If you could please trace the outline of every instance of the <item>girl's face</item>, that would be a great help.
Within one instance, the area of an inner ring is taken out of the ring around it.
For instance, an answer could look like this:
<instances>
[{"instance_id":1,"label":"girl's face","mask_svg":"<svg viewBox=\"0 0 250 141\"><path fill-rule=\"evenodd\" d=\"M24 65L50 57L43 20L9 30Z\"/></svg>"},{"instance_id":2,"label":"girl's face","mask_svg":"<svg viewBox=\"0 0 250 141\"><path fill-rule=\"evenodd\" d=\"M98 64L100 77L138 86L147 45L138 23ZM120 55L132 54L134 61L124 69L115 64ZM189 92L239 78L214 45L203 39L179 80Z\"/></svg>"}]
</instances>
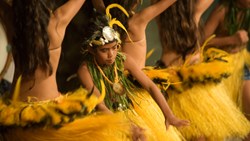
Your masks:
<instances>
[{"instance_id":1,"label":"girl's face","mask_svg":"<svg viewBox=\"0 0 250 141\"><path fill-rule=\"evenodd\" d=\"M239 0L237 1L240 7L245 8L250 8L250 0Z\"/></svg>"},{"instance_id":2,"label":"girl's face","mask_svg":"<svg viewBox=\"0 0 250 141\"><path fill-rule=\"evenodd\" d=\"M106 45L97 47L94 53L95 57L96 60L99 65L112 65L115 61L117 54L119 46L120 45L116 42L111 42L113 43L104 44Z\"/></svg>"}]
</instances>

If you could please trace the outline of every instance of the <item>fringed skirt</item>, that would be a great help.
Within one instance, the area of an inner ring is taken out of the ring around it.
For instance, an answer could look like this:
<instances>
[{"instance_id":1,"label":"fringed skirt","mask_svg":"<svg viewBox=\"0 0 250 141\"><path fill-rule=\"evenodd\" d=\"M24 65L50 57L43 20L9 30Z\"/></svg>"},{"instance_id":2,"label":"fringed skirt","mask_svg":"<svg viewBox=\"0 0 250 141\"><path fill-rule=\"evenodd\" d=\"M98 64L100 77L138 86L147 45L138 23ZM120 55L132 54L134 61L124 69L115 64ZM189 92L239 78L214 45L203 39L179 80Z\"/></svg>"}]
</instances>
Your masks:
<instances>
[{"instance_id":1,"label":"fringed skirt","mask_svg":"<svg viewBox=\"0 0 250 141\"><path fill-rule=\"evenodd\" d=\"M189 140L201 137L205 137L211 140L223 140L229 137L235 136L243 138L250 132L250 124L228 95L226 87L221 81L229 76L232 71L230 67L231 58L225 52L214 49L209 49L206 53L201 63L189 66L184 66L173 68L144 70L145 72L162 90L164 92L169 105L175 115L182 119L186 119L190 121L190 126L182 128L180 130L183 136L188 140Z\"/></svg>"},{"instance_id":2,"label":"fringed skirt","mask_svg":"<svg viewBox=\"0 0 250 141\"><path fill-rule=\"evenodd\" d=\"M24 141L56 141L54 140L63 141L74 141L78 140L87 141L97 141L101 140L103 141L128 139L131 138L131 124L130 122L123 112L112 114L105 114L91 113L95 106L103 100L104 94L98 98L94 95L81 88L76 91L69 93L59 97L54 100L34 102L14 102L1 99L0 104L0 121L2 128L2 133L4 140L9 141L17 141L15 140Z\"/></svg>"},{"instance_id":3,"label":"fringed skirt","mask_svg":"<svg viewBox=\"0 0 250 141\"><path fill-rule=\"evenodd\" d=\"M243 90L242 92L244 77L244 67L248 68L249 70L250 62L250 53L245 49L235 54L231 54L230 56L232 59L233 60L231 64L230 63L232 70L233 70L231 75L228 79L224 80L225 85L228 92L229 97L233 100L240 109L242 109L242 96Z\"/></svg>"},{"instance_id":4,"label":"fringed skirt","mask_svg":"<svg viewBox=\"0 0 250 141\"><path fill-rule=\"evenodd\" d=\"M152 136L149 138L148 139L148 140L153 141L181 141L185 140L184 138L176 128L172 126L170 126L167 128L166 129L165 123L165 119L160 109L156 103L153 99L148 92L142 89L137 89L139 90L135 91L134 92L135 95L131 95L130 97L133 102L134 111L142 118L145 124L151 131Z\"/></svg>"},{"instance_id":5,"label":"fringed skirt","mask_svg":"<svg viewBox=\"0 0 250 141\"><path fill-rule=\"evenodd\" d=\"M85 90L81 89L71 94L59 97L57 100L42 102L24 103L20 101L18 105L14 104L8 105L2 101L1 105L1 124L4 129L2 133L5 141L11 141L56 141L54 140L63 141L129 141L133 140L133 131L132 126L140 128L147 141L180 141L184 140L178 131L173 127L166 128L164 122L164 118L160 110L149 95L149 94L144 91L136 91L133 97L134 107L124 111L116 112L112 114L94 113L90 113L93 109L101 100L91 95L87 94Z\"/></svg>"}]
</instances>

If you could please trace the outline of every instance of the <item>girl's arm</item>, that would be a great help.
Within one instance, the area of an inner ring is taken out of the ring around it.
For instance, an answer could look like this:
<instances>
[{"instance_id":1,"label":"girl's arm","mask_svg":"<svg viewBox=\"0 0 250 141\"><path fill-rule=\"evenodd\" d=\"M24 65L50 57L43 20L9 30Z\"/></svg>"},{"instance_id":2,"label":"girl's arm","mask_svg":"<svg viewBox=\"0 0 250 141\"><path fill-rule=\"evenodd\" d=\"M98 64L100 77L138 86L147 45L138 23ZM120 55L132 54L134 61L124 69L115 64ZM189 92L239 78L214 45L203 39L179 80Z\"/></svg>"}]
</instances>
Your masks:
<instances>
[{"instance_id":1,"label":"girl's arm","mask_svg":"<svg viewBox=\"0 0 250 141\"><path fill-rule=\"evenodd\" d=\"M139 12L135 13L132 17L129 18L128 23L128 31L130 36L133 41L140 40L145 37L145 31L148 24L148 23L164 11L175 2L177 1L175 0L159 0L159 1L145 8Z\"/></svg>"},{"instance_id":2,"label":"girl's arm","mask_svg":"<svg viewBox=\"0 0 250 141\"><path fill-rule=\"evenodd\" d=\"M156 102L160 108L166 120L166 126L167 128L169 124L176 126L185 126L189 124L190 123L186 120L181 120L175 117L167 103L163 95L160 91L158 87L154 84L152 80L151 80L144 74L142 70L139 69L133 59L127 55L127 58L124 65L125 65L125 69L127 69L138 82L150 93L152 97Z\"/></svg>"},{"instance_id":3,"label":"girl's arm","mask_svg":"<svg viewBox=\"0 0 250 141\"><path fill-rule=\"evenodd\" d=\"M178 0L159 0L159 1L147 7L140 11L141 12L136 13L136 16L135 21L139 24L143 26L143 25L145 26L146 25L153 19L157 16L161 14L164 11L170 6Z\"/></svg>"},{"instance_id":4,"label":"girl's arm","mask_svg":"<svg viewBox=\"0 0 250 141\"><path fill-rule=\"evenodd\" d=\"M69 0L55 10L53 13L51 10L51 15L48 28L48 32L50 39L50 47L48 48L52 49L56 48L61 47L62 42L64 38L66 29L68 25L80 9L84 3L86 1L84 0Z\"/></svg>"},{"instance_id":5,"label":"girl's arm","mask_svg":"<svg viewBox=\"0 0 250 141\"><path fill-rule=\"evenodd\" d=\"M84 62L81 67L78 70L78 78L79 78L82 85L86 90L90 92L93 88L93 93L99 97L100 96L100 92L95 85L94 86L93 80L88 69L86 64ZM98 107L96 107L98 111L102 111L106 113L112 113L106 106L103 101L102 103L101 101L101 103L96 106Z\"/></svg>"},{"instance_id":6,"label":"girl's arm","mask_svg":"<svg viewBox=\"0 0 250 141\"><path fill-rule=\"evenodd\" d=\"M220 48L220 47L231 46L235 46L235 47L246 44L249 41L248 32L244 30L238 30L235 34L231 35L232 36L217 37L213 39L209 42L209 46L214 46Z\"/></svg>"},{"instance_id":7,"label":"girl's arm","mask_svg":"<svg viewBox=\"0 0 250 141\"><path fill-rule=\"evenodd\" d=\"M61 6L59 7L53 12L55 17L58 21L58 27L66 28L67 26L70 22L80 9L84 3L86 1L84 0L69 0Z\"/></svg>"},{"instance_id":8,"label":"girl's arm","mask_svg":"<svg viewBox=\"0 0 250 141\"><path fill-rule=\"evenodd\" d=\"M223 21L225 16L226 8L221 5L218 5L211 13L207 20L205 24L204 30L205 34L206 39L207 38L213 34L214 34L216 30Z\"/></svg>"},{"instance_id":9,"label":"girl's arm","mask_svg":"<svg viewBox=\"0 0 250 141\"><path fill-rule=\"evenodd\" d=\"M199 24L200 20L200 19L203 14L210 6L214 1L215 0L197 0L195 3L195 14L194 18L196 19L194 19L197 25Z\"/></svg>"},{"instance_id":10,"label":"girl's arm","mask_svg":"<svg viewBox=\"0 0 250 141\"><path fill-rule=\"evenodd\" d=\"M218 35L219 36L213 39L209 42L209 46L214 46L219 48L227 46L236 46L241 45L247 43L249 39L248 37L248 33L244 30L240 30L235 33L236 34L226 36L222 36ZM213 34L215 33L216 29L220 27L220 23L222 26L223 24L226 13L226 7L220 5L216 7L209 17L206 23L204 29L206 39L207 38ZM226 34L225 32L224 34Z\"/></svg>"}]
</instances>

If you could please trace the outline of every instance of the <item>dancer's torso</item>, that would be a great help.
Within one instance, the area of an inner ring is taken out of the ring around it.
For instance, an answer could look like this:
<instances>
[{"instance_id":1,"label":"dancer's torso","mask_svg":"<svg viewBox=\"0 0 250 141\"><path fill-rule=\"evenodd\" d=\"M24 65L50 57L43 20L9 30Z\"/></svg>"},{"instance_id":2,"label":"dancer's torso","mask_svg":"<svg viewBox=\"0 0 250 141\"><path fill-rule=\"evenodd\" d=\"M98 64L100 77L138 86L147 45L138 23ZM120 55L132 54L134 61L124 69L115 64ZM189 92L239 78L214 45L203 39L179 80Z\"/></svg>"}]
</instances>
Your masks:
<instances>
[{"instance_id":1,"label":"dancer's torso","mask_svg":"<svg viewBox=\"0 0 250 141\"><path fill-rule=\"evenodd\" d=\"M60 95L58 91L56 80L56 72L58 65L61 52L61 47L59 47L55 49L49 51L50 56L50 60L53 72L52 71L52 75L48 76L48 74L46 74L39 68L37 69L33 78L22 78L22 80L19 97L21 101L26 101L28 97L34 97L35 99L40 101L43 100L53 99L59 96ZM15 80L16 80L18 76L15 76ZM17 73L18 71L18 67L16 71Z\"/></svg>"}]
</instances>

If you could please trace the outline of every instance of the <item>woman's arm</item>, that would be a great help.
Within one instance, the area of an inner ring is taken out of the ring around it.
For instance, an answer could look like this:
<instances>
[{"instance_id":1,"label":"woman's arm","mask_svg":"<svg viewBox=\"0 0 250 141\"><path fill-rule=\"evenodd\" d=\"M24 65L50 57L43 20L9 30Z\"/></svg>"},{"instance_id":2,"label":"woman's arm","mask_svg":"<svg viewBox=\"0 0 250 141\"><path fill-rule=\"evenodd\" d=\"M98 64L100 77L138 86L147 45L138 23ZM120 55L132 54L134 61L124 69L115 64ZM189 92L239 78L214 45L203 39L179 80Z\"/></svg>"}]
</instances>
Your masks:
<instances>
[{"instance_id":1,"label":"woman's arm","mask_svg":"<svg viewBox=\"0 0 250 141\"><path fill-rule=\"evenodd\" d=\"M125 69L127 69L138 82L150 93L152 97L156 102L160 108L166 120L166 124L167 128L169 123L170 124L176 126L185 126L189 124L189 122L185 120L181 120L175 117L167 103L163 95L159 89L153 82L153 81L148 78L143 72L143 71L139 69L133 59L127 55L127 58L124 65L125 65Z\"/></svg>"},{"instance_id":2,"label":"woman's arm","mask_svg":"<svg viewBox=\"0 0 250 141\"><path fill-rule=\"evenodd\" d=\"M220 23L222 23L223 22L225 17L226 9L225 7L221 5L217 5L215 9L212 11L205 24L204 30L205 34L206 39L207 38L213 34L214 34L217 28L219 27Z\"/></svg>"},{"instance_id":3,"label":"woman's arm","mask_svg":"<svg viewBox=\"0 0 250 141\"><path fill-rule=\"evenodd\" d=\"M66 28L67 26L70 22L80 9L84 3L86 1L84 0L69 0L61 6L59 7L53 12L55 17L58 21L58 27Z\"/></svg>"},{"instance_id":4,"label":"woman's arm","mask_svg":"<svg viewBox=\"0 0 250 141\"><path fill-rule=\"evenodd\" d=\"M238 30L236 33L230 36L218 37L215 38L210 41L209 46L221 47L228 46L237 46L242 45L248 42L249 41L248 32L244 30Z\"/></svg>"},{"instance_id":5,"label":"woman's arm","mask_svg":"<svg viewBox=\"0 0 250 141\"><path fill-rule=\"evenodd\" d=\"M195 4L195 12L194 19L197 25L199 24L200 20L200 19L203 14L210 6L214 1L215 0L197 0Z\"/></svg>"},{"instance_id":6,"label":"woman's arm","mask_svg":"<svg viewBox=\"0 0 250 141\"><path fill-rule=\"evenodd\" d=\"M52 10L48 28L48 32L50 40L50 49L54 49L60 47L61 47L61 45L65 35L66 29L68 25L80 9L84 3L86 1L84 0L69 0L55 10L54 13Z\"/></svg>"},{"instance_id":7,"label":"woman's arm","mask_svg":"<svg viewBox=\"0 0 250 141\"><path fill-rule=\"evenodd\" d=\"M137 40L141 40L145 35L145 31L147 26L149 22L159 15L164 11L170 6L176 2L176 0L159 0L159 1L145 8L139 12L135 13L132 17L129 18L128 25L128 29L127 29L129 33L131 39L135 41Z\"/></svg>"},{"instance_id":8,"label":"woman's arm","mask_svg":"<svg viewBox=\"0 0 250 141\"><path fill-rule=\"evenodd\" d=\"M100 92L95 85L94 86L93 80L88 69L86 64L84 62L81 67L78 69L78 73L77 73L79 78L82 85L86 90L90 92L93 88L93 93L99 97L100 96ZM98 107L96 107L98 111L102 111L108 113L112 113L106 106L103 101L102 103L101 101L101 103L96 106Z\"/></svg>"},{"instance_id":9,"label":"woman's arm","mask_svg":"<svg viewBox=\"0 0 250 141\"><path fill-rule=\"evenodd\" d=\"M235 34L226 36L216 35L219 36L213 39L209 42L209 46L212 46L220 48L227 46L238 46L247 43L249 39L248 37L248 33L244 30L238 30ZM216 30L221 26L219 25L224 25L224 20L226 13L226 7L222 5L220 5L216 7L209 17L206 23L204 29L206 39L207 38L216 32ZM226 35L226 33L223 34Z\"/></svg>"},{"instance_id":10,"label":"woman's arm","mask_svg":"<svg viewBox=\"0 0 250 141\"><path fill-rule=\"evenodd\" d=\"M147 7L140 11L141 12L136 13L136 17L135 19L137 23L141 26L145 26L146 25L153 19L157 16L161 14L164 11L170 6L176 2L178 0L159 0L159 1Z\"/></svg>"}]
</instances>

